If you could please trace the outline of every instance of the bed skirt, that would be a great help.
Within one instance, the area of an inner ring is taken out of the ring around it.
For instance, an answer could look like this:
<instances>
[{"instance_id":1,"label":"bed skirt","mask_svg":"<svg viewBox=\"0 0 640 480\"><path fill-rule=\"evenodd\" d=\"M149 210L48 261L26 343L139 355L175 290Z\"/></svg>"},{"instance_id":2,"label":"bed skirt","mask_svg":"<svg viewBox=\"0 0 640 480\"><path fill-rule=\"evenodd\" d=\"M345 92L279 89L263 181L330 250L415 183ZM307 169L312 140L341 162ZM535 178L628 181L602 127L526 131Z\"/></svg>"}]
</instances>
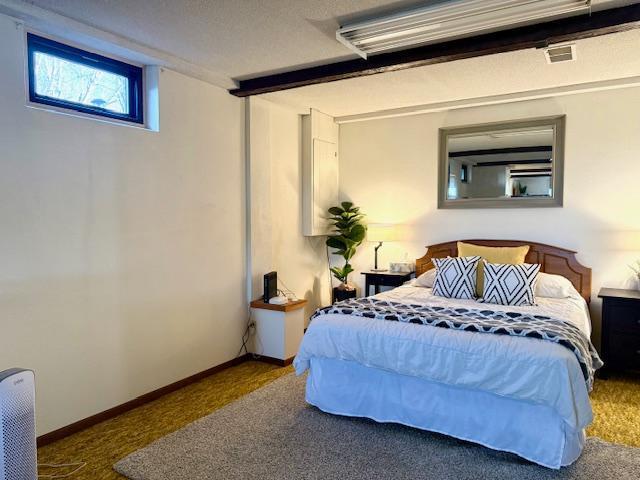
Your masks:
<instances>
[{"instance_id":1,"label":"bed skirt","mask_svg":"<svg viewBox=\"0 0 640 480\"><path fill-rule=\"evenodd\" d=\"M312 358L306 386L306 401L324 411L333 414L369 418L379 422L391 422L440 433L480 444L493 449L510 452L543 466L556 469L571 464L580 456L585 444L585 430L574 431L550 407L503 397L490 393L451 386L362 365L355 362L324 358Z\"/></svg>"}]
</instances>

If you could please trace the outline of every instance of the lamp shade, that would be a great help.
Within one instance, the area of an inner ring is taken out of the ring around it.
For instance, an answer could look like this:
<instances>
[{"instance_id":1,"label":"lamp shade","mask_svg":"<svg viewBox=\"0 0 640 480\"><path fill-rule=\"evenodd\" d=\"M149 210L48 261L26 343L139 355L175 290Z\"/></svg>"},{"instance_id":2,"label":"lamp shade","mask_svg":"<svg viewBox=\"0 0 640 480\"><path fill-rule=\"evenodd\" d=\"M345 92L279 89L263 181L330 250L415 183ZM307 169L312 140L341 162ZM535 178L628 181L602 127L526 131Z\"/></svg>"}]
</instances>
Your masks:
<instances>
[{"instance_id":1,"label":"lamp shade","mask_svg":"<svg viewBox=\"0 0 640 480\"><path fill-rule=\"evenodd\" d=\"M367 240L374 242L383 242L396 241L398 238L398 234L397 229L395 225L387 224L370 224L367 228Z\"/></svg>"}]
</instances>

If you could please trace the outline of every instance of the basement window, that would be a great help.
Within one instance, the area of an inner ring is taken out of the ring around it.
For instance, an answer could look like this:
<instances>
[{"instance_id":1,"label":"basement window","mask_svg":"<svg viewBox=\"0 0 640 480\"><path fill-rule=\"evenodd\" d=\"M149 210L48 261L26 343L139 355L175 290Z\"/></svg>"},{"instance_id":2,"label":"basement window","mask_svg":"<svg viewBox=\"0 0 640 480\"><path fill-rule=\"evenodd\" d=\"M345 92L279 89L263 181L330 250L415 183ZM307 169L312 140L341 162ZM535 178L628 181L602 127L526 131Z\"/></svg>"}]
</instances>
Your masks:
<instances>
[{"instance_id":1,"label":"basement window","mask_svg":"<svg viewBox=\"0 0 640 480\"><path fill-rule=\"evenodd\" d=\"M29 100L36 103L139 124L144 124L143 75L142 68L50 40L29 33L27 37L28 54Z\"/></svg>"}]
</instances>

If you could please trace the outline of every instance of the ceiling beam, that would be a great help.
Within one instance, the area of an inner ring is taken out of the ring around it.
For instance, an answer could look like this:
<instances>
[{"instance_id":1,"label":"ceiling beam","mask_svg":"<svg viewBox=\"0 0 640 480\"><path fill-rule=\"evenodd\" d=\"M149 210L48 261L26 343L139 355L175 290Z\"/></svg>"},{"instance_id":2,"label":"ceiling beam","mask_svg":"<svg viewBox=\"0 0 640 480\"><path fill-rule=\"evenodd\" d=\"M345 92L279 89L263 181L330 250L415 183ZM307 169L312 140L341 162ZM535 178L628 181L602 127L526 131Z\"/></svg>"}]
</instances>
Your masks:
<instances>
[{"instance_id":1,"label":"ceiling beam","mask_svg":"<svg viewBox=\"0 0 640 480\"><path fill-rule=\"evenodd\" d=\"M423 46L371 56L368 60L358 59L344 61L253 78L239 81L238 88L230 90L231 95L243 97L347 79L482 56L533 48L537 48L640 28L640 3L631 5L533 25L430 45Z\"/></svg>"},{"instance_id":2,"label":"ceiling beam","mask_svg":"<svg viewBox=\"0 0 640 480\"><path fill-rule=\"evenodd\" d=\"M544 145L538 146L513 147L503 148L481 149L463 151L449 152L449 158L475 156L508 154L528 153L547 152L552 152L553 148L552 146Z\"/></svg>"}]
</instances>

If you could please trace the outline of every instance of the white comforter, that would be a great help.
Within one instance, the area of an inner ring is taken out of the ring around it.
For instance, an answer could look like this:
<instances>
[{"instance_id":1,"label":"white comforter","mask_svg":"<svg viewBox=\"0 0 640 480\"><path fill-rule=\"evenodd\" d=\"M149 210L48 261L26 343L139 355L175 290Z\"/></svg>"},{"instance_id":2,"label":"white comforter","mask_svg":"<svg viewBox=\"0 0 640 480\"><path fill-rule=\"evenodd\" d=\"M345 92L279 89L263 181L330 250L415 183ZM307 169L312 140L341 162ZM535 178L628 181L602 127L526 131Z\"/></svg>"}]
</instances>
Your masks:
<instances>
[{"instance_id":1,"label":"white comforter","mask_svg":"<svg viewBox=\"0 0 640 480\"><path fill-rule=\"evenodd\" d=\"M573 353L561 345L536 339L451 330L437 327L335 314L316 317L309 326L294 362L296 373L301 374L310 367L310 358L319 357L354 361L363 365L465 388L486 391L514 399L543 404L553 408L570 427L577 430L584 428L593 420L585 381L577 359ZM533 312L558 318L574 323L588 336L591 328L586 302L576 292L573 298L561 299L538 298L538 307L518 307L480 304L472 300L453 300L432 295L428 288L406 285L376 296L387 300L435 305L460 306L497 310Z\"/></svg>"}]
</instances>

